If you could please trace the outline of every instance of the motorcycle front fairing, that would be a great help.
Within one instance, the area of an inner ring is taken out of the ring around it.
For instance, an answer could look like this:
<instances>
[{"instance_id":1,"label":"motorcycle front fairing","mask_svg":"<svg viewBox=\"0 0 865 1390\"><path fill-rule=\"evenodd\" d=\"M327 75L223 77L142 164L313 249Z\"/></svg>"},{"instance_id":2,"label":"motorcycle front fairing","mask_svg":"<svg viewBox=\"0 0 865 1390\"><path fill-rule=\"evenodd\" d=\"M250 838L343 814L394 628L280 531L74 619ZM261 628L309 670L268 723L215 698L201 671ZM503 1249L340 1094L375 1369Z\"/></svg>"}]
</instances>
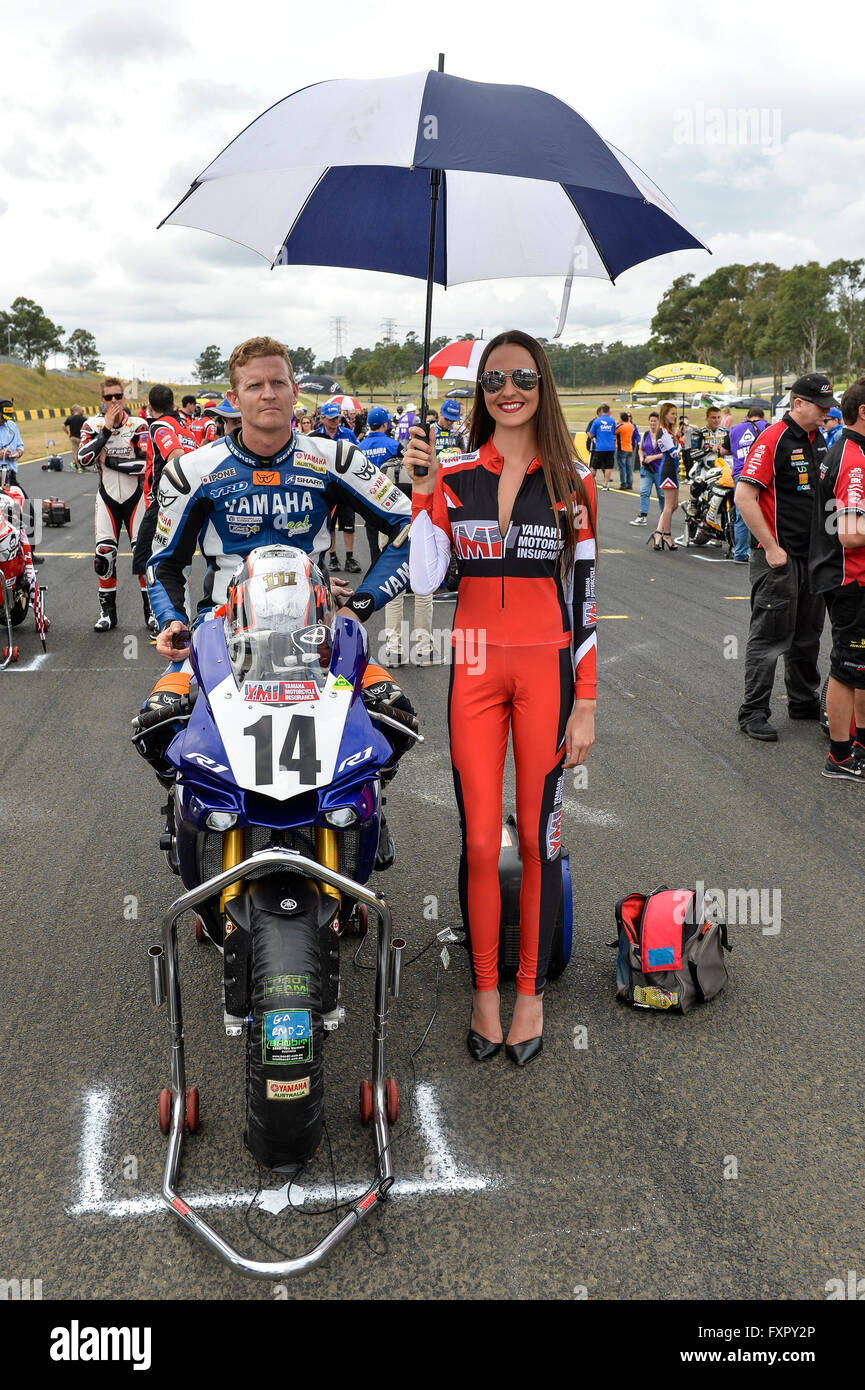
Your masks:
<instances>
[{"instance_id":1,"label":"motorcycle front fairing","mask_svg":"<svg viewBox=\"0 0 865 1390\"><path fill-rule=\"evenodd\" d=\"M237 816L236 827L258 826L281 830L326 824L325 813L348 806L355 812L361 836L357 873L361 883L371 874L377 842L380 799L379 771L392 755L390 744L372 725L360 694L369 652L365 630L353 619L335 618L332 650L326 685L309 700L296 698L313 691L271 689L277 682L237 683L232 672L222 622L202 623L194 633L191 659L200 692L187 727L170 745L166 757L176 770L175 805L178 856L182 879L189 888L199 883L197 837L208 830L207 819L216 810Z\"/></svg>"}]
</instances>

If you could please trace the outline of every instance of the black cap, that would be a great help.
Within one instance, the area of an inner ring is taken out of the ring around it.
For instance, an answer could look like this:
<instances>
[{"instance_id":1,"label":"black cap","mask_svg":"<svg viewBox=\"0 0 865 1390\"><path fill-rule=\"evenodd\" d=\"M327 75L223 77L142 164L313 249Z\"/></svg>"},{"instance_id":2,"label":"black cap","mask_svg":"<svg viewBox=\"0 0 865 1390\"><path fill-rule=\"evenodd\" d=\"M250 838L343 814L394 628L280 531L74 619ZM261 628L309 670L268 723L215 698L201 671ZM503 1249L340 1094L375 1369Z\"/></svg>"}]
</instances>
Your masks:
<instances>
[{"instance_id":1,"label":"black cap","mask_svg":"<svg viewBox=\"0 0 865 1390\"><path fill-rule=\"evenodd\" d=\"M838 407L838 401L834 398L832 383L825 375L816 372L804 375L796 380L790 390L791 403L795 396L799 396L813 403L829 408Z\"/></svg>"}]
</instances>

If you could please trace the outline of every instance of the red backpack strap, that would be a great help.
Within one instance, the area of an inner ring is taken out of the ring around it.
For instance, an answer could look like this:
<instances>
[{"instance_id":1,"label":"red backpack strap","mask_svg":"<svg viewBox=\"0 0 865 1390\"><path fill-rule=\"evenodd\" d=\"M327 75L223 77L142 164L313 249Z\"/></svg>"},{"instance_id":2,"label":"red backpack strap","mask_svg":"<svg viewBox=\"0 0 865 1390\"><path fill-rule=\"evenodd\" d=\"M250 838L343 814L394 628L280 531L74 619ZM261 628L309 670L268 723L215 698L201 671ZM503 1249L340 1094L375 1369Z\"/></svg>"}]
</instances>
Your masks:
<instances>
[{"instance_id":1,"label":"red backpack strap","mask_svg":"<svg viewBox=\"0 0 865 1390\"><path fill-rule=\"evenodd\" d=\"M670 890L666 889L651 895L646 902L641 925L641 968L644 973L663 970L674 971L682 969L683 928L688 909L693 906L694 890Z\"/></svg>"}]
</instances>

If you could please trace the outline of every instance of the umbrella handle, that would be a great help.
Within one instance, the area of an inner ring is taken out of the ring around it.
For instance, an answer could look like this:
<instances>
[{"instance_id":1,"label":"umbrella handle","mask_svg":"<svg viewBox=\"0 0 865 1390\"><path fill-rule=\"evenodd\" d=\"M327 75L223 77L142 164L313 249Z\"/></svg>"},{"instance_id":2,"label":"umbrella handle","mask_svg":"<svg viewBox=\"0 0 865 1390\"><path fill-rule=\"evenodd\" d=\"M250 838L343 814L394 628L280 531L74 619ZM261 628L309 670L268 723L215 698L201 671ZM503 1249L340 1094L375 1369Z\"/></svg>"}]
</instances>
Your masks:
<instances>
[{"instance_id":1,"label":"umbrella handle","mask_svg":"<svg viewBox=\"0 0 865 1390\"><path fill-rule=\"evenodd\" d=\"M427 393L429 381L429 371L432 309L435 257L436 221L442 178L442 171L438 169L430 169L430 216L424 340L424 352L422 368L422 386L420 423L426 435L428 412ZM426 465L415 466L415 475L419 477L427 476L429 471ZM444 72L444 54L440 53L438 60L438 72Z\"/></svg>"}]
</instances>

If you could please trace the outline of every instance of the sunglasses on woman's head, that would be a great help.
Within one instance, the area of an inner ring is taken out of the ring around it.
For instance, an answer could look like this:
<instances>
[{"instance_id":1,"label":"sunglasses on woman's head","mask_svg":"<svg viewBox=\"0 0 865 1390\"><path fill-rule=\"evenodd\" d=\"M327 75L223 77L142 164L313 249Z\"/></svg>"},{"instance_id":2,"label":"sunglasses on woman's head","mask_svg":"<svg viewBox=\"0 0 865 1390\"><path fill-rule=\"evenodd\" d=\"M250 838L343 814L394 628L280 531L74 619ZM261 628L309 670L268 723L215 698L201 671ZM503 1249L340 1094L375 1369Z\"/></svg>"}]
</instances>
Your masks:
<instances>
[{"instance_id":1,"label":"sunglasses on woman's head","mask_svg":"<svg viewBox=\"0 0 865 1390\"><path fill-rule=\"evenodd\" d=\"M514 386L520 391L531 391L537 388L540 378L540 373L533 369L517 368L510 372L506 372L498 370L487 370L480 376L480 383L484 391L489 394L496 394L504 388L507 378L510 377Z\"/></svg>"}]
</instances>

